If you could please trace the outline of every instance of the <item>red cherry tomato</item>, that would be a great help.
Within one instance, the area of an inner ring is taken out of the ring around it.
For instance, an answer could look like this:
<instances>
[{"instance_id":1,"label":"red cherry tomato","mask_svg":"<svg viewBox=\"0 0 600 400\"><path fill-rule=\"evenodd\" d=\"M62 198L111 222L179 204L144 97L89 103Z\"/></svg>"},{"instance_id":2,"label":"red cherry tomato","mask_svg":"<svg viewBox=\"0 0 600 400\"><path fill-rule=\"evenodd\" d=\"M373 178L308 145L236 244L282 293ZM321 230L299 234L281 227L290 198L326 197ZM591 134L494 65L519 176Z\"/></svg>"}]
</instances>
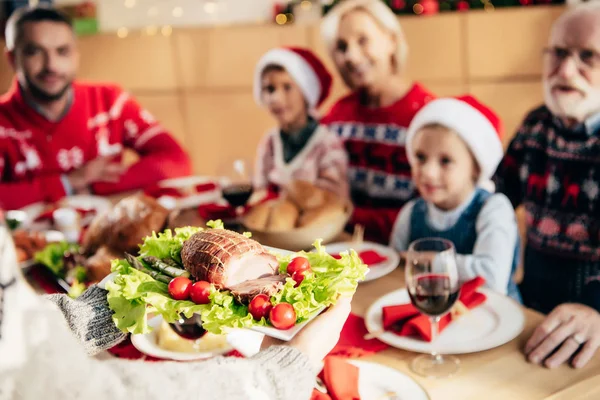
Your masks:
<instances>
[{"instance_id":1,"label":"red cherry tomato","mask_svg":"<svg viewBox=\"0 0 600 400\"><path fill-rule=\"evenodd\" d=\"M302 257L296 257L288 264L287 268L287 272L289 275L293 275L295 273L299 271L303 271L311 269L310 268L310 264L308 260L306 258Z\"/></svg>"},{"instance_id":2,"label":"red cherry tomato","mask_svg":"<svg viewBox=\"0 0 600 400\"><path fill-rule=\"evenodd\" d=\"M193 302L197 304L209 304L210 302L209 296L211 291L211 283L204 281L196 281L191 287L190 295Z\"/></svg>"},{"instance_id":3,"label":"red cherry tomato","mask_svg":"<svg viewBox=\"0 0 600 400\"><path fill-rule=\"evenodd\" d=\"M268 318L270 312L273 307L270 300L269 296L265 294L260 294L255 296L252 300L249 305L249 311L255 320L261 320L261 318Z\"/></svg>"},{"instance_id":4,"label":"red cherry tomato","mask_svg":"<svg viewBox=\"0 0 600 400\"><path fill-rule=\"evenodd\" d=\"M296 314L294 309L292 305L288 303L280 303L272 308L269 315L271 324L276 328L282 330L286 330L291 328L295 325L296 319Z\"/></svg>"},{"instance_id":5,"label":"red cherry tomato","mask_svg":"<svg viewBox=\"0 0 600 400\"><path fill-rule=\"evenodd\" d=\"M188 278L180 277L176 277L170 281L168 286L168 290L173 299L178 300L185 300L189 298L191 289L192 283Z\"/></svg>"},{"instance_id":6,"label":"red cherry tomato","mask_svg":"<svg viewBox=\"0 0 600 400\"><path fill-rule=\"evenodd\" d=\"M304 279L309 270L297 270L292 274L292 278L296 283L295 287L298 287Z\"/></svg>"}]
</instances>

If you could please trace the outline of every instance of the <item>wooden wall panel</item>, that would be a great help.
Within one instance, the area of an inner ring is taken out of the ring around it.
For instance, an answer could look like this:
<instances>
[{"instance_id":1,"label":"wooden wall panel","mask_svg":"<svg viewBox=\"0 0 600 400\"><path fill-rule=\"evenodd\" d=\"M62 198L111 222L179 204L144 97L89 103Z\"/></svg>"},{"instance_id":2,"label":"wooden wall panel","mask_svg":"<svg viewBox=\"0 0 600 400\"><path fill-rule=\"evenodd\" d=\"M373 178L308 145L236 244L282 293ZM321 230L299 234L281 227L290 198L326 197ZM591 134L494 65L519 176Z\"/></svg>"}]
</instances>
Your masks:
<instances>
[{"instance_id":1,"label":"wooden wall panel","mask_svg":"<svg viewBox=\"0 0 600 400\"><path fill-rule=\"evenodd\" d=\"M200 39L201 46L193 43L195 34L188 32L179 32L175 37L182 70L183 85L187 88L194 87L204 87L230 89L243 87L252 88L254 68L258 60L265 52L274 47L286 45L308 46L308 31L306 27L298 26L287 27L269 26L246 26L242 27L224 27L208 29ZM193 73L199 60L206 64L203 70L195 77Z\"/></svg>"},{"instance_id":2,"label":"wooden wall panel","mask_svg":"<svg viewBox=\"0 0 600 400\"><path fill-rule=\"evenodd\" d=\"M80 38L81 64L79 77L85 79L96 81L111 81L116 82L130 90L158 90L173 89L177 87L174 65L175 61L172 50L172 43L170 38L161 36L145 36L138 33L132 33L128 38L120 39L115 35L100 35L88 36Z\"/></svg>"},{"instance_id":3,"label":"wooden wall panel","mask_svg":"<svg viewBox=\"0 0 600 400\"><path fill-rule=\"evenodd\" d=\"M480 78L499 80L512 77L537 76L541 73L542 51L547 42L547 38L552 22L563 12L563 7L532 7L531 9L515 8L499 9L492 13L481 11L470 12L466 14L466 41L468 56L468 67L470 78L475 80Z\"/></svg>"},{"instance_id":4,"label":"wooden wall panel","mask_svg":"<svg viewBox=\"0 0 600 400\"><path fill-rule=\"evenodd\" d=\"M421 82L428 90L437 96L440 97L457 96L465 94L468 92L467 85L465 84L448 84L433 82L429 82L425 81Z\"/></svg>"},{"instance_id":5,"label":"wooden wall panel","mask_svg":"<svg viewBox=\"0 0 600 400\"><path fill-rule=\"evenodd\" d=\"M139 94L133 93L141 105L145 108L185 147L187 142L184 117L183 102L178 94L173 93L169 94Z\"/></svg>"},{"instance_id":6,"label":"wooden wall panel","mask_svg":"<svg viewBox=\"0 0 600 400\"><path fill-rule=\"evenodd\" d=\"M519 127L527 113L543 103L543 95L541 82L535 82L515 83L505 82L500 83L475 84L471 85L471 92L483 102L495 110L501 117L504 123L504 133L503 142L505 147L507 146Z\"/></svg>"},{"instance_id":7,"label":"wooden wall panel","mask_svg":"<svg viewBox=\"0 0 600 400\"><path fill-rule=\"evenodd\" d=\"M201 174L218 174L220 167L239 157L243 157L253 161L258 143L267 130L276 125L267 112L255 105L251 93L244 92L224 93L188 93L184 95L184 105L188 135L186 144L192 158L195 172Z\"/></svg>"},{"instance_id":8,"label":"wooden wall panel","mask_svg":"<svg viewBox=\"0 0 600 400\"><path fill-rule=\"evenodd\" d=\"M4 93L9 87L11 83L13 76L13 72L11 68L8 63L7 59L4 53L5 45L4 41L0 40L0 48L3 54L0 57L0 93Z\"/></svg>"},{"instance_id":9,"label":"wooden wall panel","mask_svg":"<svg viewBox=\"0 0 600 400\"><path fill-rule=\"evenodd\" d=\"M461 82L466 78L464 60L465 45L463 38L461 22L463 17L460 13L452 13L444 15L439 15L434 18L412 17L399 18L406 35L409 47L408 64L408 75L418 80Z\"/></svg>"}]
</instances>

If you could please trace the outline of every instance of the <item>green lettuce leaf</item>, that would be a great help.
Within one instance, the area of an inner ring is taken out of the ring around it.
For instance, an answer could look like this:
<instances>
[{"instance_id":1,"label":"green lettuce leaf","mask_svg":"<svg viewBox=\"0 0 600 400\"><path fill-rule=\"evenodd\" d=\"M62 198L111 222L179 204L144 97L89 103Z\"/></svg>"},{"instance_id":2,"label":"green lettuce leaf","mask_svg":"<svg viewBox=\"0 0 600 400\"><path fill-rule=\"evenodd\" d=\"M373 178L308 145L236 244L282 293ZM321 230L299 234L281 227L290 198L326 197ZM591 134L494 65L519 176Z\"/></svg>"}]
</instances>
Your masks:
<instances>
[{"instance_id":1,"label":"green lettuce leaf","mask_svg":"<svg viewBox=\"0 0 600 400\"><path fill-rule=\"evenodd\" d=\"M64 277L64 266L63 257L65 252L69 251L73 252L77 251L79 247L77 244L73 244L63 241L64 242L51 243L44 247L44 249L34 254L35 261L43 265L52 271L54 275Z\"/></svg>"},{"instance_id":2,"label":"green lettuce leaf","mask_svg":"<svg viewBox=\"0 0 600 400\"><path fill-rule=\"evenodd\" d=\"M118 274L112 283L106 285L109 305L114 312L114 321L120 330L136 334L150 332L147 322L149 314L159 313L169 324L179 319L181 314L190 317L195 313L200 314L205 329L211 333L220 334L230 329L270 325L264 318L260 321L254 320L248 310L247 306L237 303L229 291L212 289L209 304L197 305L190 301L178 301L170 298L167 285L132 267L125 260L113 260L112 270ZM270 299L274 305L283 302L292 304L296 312L298 323L308 319L325 308L335 303L340 295L351 295L355 291L359 281L363 280L368 268L361 260L355 251L341 253L341 259L337 260L327 253L320 240L315 242L315 252L300 252L292 256L284 256L275 254L280 264L280 273L285 274L289 263L293 257L300 256L306 257L311 265L311 271L297 288L293 279L288 278L282 290ZM144 254L160 257L168 252L169 256L179 260L181 248L185 239L201 228L183 228L174 235L169 231L148 237L141 247ZM222 229L220 222L209 225L216 229Z\"/></svg>"},{"instance_id":3,"label":"green lettuce leaf","mask_svg":"<svg viewBox=\"0 0 600 400\"><path fill-rule=\"evenodd\" d=\"M161 259L166 258L171 258L181 263L182 261L180 256L181 248L184 242L197 232L203 230L203 228L195 227L184 227L180 228L175 228L174 232L169 229L157 234L153 232L152 236L146 237L143 244L140 247L140 255L151 255Z\"/></svg>"}]
</instances>

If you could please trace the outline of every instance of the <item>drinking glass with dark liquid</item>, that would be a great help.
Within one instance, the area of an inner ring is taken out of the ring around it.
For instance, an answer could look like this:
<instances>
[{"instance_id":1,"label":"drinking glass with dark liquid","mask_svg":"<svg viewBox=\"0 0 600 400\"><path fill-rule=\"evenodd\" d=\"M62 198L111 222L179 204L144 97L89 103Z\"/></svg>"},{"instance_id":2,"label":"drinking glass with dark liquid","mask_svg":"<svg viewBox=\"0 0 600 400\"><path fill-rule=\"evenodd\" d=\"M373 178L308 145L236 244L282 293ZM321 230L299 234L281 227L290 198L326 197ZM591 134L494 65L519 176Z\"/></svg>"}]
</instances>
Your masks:
<instances>
[{"instance_id":1,"label":"drinking glass with dark liquid","mask_svg":"<svg viewBox=\"0 0 600 400\"><path fill-rule=\"evenodd\" d=\"M223 164L220 169L220 181L222 196L231 206L235 208L236 220L243 212L243 208L248 202L253 193L252 176L250 163L242 159L237 159L232 162Z\"/></svg>"},{"instance_id":2,"label":"drinking glass with dark liquid","mask_svg":"<svg viewBox=\"0 0 600 400\"><path fill-rule=\"evenodd\" d=\"M173 331L183 338L190 340L196 340L202 338L207 332L202 326L201 318L199 314L195 314L190 318L186 318L185 316L181 315L179 320L173 323L169 324Z\"/></svg>"},{"instance_id":3,"label":"drinking glass with dark liquid","mask_svg":"<svg viewBox=\"0 0 600 400\"><path fill-rule=\"evenodd\" d=\"M429 317L431 325L432 348L438 336L438 324L441 317L448 313L459 297L459 285L455 249L453 243L447 240L436 238L428 238L415 241L410 244L406 258L405 274L407 288L412 304L422 313ZM431 354L422 355L415 358L411 364L411 369L417 374L428 377L440 378L450 376L457 372L459 368L459 360L452 356L443 356L433 349Z\"/></svg>"}]
</instances>

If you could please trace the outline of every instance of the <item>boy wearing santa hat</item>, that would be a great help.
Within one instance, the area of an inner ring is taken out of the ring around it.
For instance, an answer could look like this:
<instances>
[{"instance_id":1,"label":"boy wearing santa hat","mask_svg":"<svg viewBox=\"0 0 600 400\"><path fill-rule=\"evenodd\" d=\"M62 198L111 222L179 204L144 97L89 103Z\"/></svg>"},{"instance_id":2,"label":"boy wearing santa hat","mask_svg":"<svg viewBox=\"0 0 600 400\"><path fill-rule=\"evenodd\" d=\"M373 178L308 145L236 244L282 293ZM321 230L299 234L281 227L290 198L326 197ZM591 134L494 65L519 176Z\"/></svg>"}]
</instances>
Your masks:
<instances>
[{"instance_id":1,"label":"boy wearing santa hat","mask_svg":"<svg viewBox=\"0 0 600 400\"><path fill-rule=\"evenodd\" d=\"M428 237L437 237L450 240L456 248L458 272L461 282L477 276L485 277L487 286L520 301L520 295L512 277L518 261L518 231L514 210L508 198L501 194L492 194L484 188L489 186L490 180L503 156L503 150L500 138L501 122L491 110L470 96L455 98L440 98L429 103L418 112L409 127L407 135L407 153L414 181L421 197L406 204L397 218L391 237L391 244L397 251L406 251L412 241Z\"/></svg>"},{"instance_id":2,"label":"boy wearing santa hat","mask_svg":"<svg viewBox=\"0 0 600 400\"><path fill-rule=\"evenodd\" d=\"M316 111L329 94L332 82L331 76L321 61L310 50L299 48L275 48L266 53L259 61L255 71L254 96L258 104L267 108L279 125L267 134L259 145L256 159L254 183L256 189L272 186L285 190L295 180L307 181L318 187L344 197L348 196L347 170L348 166L347 156L341 140L324 126L319 124Z\"/></svg>"}]
</instances>

